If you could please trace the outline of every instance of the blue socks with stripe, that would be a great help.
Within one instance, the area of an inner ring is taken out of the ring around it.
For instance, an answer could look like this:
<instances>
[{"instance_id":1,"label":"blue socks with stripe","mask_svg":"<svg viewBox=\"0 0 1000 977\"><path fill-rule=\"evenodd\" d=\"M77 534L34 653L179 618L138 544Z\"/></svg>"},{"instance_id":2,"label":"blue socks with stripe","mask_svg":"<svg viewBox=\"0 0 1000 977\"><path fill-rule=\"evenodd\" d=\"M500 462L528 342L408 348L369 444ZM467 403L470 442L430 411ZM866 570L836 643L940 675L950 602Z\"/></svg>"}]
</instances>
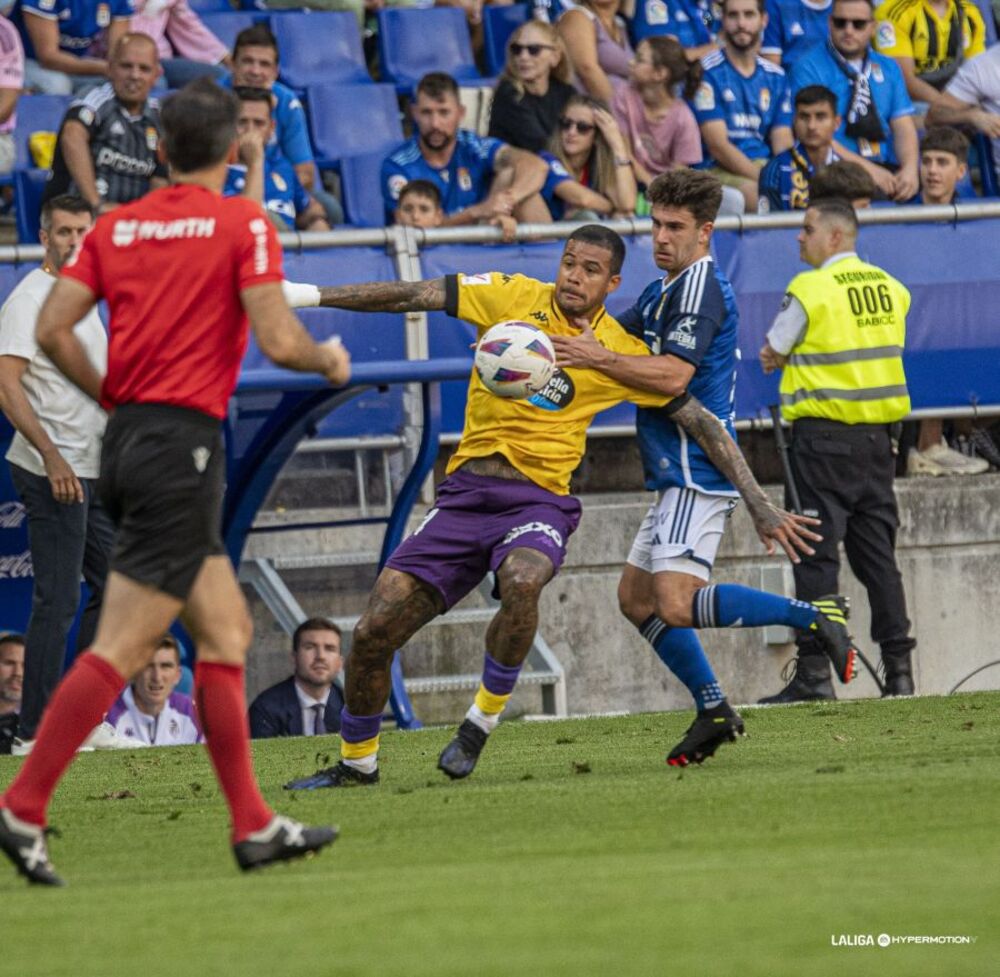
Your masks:
<instances>
[{"instance_id":1,"label":"blue socks with stripe","mask_svg":"<svg viewBox=\"0 0 1000 977\"><path fill-rule=\"evenodd\" d=\"M695 593L692 606L693 628L718 628L737 627L748 628L775 625L783 625L800 630L808 630L818 614L817 609L809 603L733 584L720 584L701 588Z\"/></svg>"},{"instance_id":2,"label":"blue socks with stripe","mask_svg":"<svg viewBox=\"0 0 1000 977\"><path fill-rule=\"evenodd\" d=\"M639 627L640 633L653 647L660 659L690 691L700 712L718 705L726 699L708 661L696 632L690 628L671 628L654 614L647 618Z\"/></svg>"}]
</instances>

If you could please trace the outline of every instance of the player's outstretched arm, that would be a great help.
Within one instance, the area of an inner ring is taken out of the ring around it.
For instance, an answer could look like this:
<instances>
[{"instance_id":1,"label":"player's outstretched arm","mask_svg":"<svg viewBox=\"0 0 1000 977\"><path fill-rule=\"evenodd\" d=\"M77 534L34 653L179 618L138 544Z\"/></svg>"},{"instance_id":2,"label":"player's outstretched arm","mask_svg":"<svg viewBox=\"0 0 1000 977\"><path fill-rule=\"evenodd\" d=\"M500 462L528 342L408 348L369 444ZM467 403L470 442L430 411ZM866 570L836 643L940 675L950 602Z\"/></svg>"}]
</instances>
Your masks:
<instances>
[{"instance_id":1,"label":"player's outstretched arm","mask_svg":"<svg viewBox=\"0 0 1000 977\"><path fill-rule=\"evenodd\" d=\"M74 332L74 327L95 305L95 295L87 286L73 279L61 277L56 282L40 311L36 327L36 339L40 347L62 373L93 400L99 401L102 379Z\"/></svg>"},{"instance_id":2,"label":"player's outstretched arm","mask_svg":"<svg viewBox=\"0 0 1000 977\"><path fill-rule=\"evenodd\" d=\"M373 282L341 286L319 286L289 282L282 283L287 301L294 308L317 306L357 311L378 312L415 312L444 310L446 295L444 277L416 282Z\"/></svg>"},{"instance_id":3,"label":"player's outstretched arm","mask_svg":"<svg viewBox=\"0 0 1000 977\"><path fill-rule=\"evenodd\" d=\"M769 555L774 553L776 544L780 545L792 563L800 562L799 552L812 555L814 551L808 541L818 541L823 538L808 527L820 524L820 520L790 513L772 504L751 472L739 448L720 421L695 398L691 396L685 403L671 414L671 419L684 428L702 447L712 462L735 486L746 504L755 528Z\"/></svg>"},{"instance_id":4,"label":"player's outstretched arm","mask_svg":"<svg viewBox=\"0 0 1000 977\"><path fill-rule=\"evenodd\" d=\"M278 284L267 283L247 287L239 293L261 351L276 365L300 372L314 372L322 375L334 386L343 386L350 379L350 355L337 339L317 344L289 307Z\"/></svg>"}]
</instances>

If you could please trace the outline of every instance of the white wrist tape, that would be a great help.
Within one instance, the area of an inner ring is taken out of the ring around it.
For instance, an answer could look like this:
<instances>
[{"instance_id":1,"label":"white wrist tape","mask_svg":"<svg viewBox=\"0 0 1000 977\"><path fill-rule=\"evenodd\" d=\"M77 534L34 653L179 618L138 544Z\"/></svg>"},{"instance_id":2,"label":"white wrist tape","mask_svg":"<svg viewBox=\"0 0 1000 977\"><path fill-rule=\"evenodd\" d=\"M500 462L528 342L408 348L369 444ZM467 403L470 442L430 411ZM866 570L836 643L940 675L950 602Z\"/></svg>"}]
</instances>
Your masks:
<instances>
[{"instance_id":1,"label":"white wrist tape","mask_svg":"<svg viewBox=\"0 0 1000 977\"><path fill-rule=\"evenodd\" d=\"M320 305L320 289L313 284L282 281L282 288L285 298L289 306L293 308L315 307Z\"/></svg>"}]
</instances>

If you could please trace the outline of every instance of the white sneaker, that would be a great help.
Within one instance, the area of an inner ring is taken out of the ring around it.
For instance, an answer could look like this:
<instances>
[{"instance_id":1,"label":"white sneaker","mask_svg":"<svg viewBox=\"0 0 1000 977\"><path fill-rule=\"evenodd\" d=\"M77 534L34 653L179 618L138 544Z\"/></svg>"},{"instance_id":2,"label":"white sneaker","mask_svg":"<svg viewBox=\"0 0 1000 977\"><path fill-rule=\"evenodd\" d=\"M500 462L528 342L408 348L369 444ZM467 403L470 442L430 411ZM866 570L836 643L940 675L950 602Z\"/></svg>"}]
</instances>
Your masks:
<instances>
[{"instance_id":1,"label":"white sneaker","mask_svg":"<svg viewBox=\"0 0 1000 977\"><path fill-rule=\"evenodd\" d=\"M989 462L982 458L967 456L950 448L942 441L921 452L912 448L907 458L907 476L918 476L974 475L989 471Z\"/></svg>"},{"instance_id":2,"label":"white sneaker","mask_svg":"<svg viewBox=\"0 0 1000 977\"><path fill-rule=\"evenodd\" d=\"M96 750L133 749L146 747L146 744L138 740L122 736L108 722L103 722L94 729L81 746L78 752L88 752Z\"/></svg>"},{"instance_id":3,"label":"white sneaker","mask_svg":"<svg viewBox=\"0 0 1000 977\"><path fill-rule=\"evenodd\" d=\"M30 755L36 740L22 740L18 738L14 738L11 748L11 754L14 756L25 756Z\"/></svg>"}]
</instances>

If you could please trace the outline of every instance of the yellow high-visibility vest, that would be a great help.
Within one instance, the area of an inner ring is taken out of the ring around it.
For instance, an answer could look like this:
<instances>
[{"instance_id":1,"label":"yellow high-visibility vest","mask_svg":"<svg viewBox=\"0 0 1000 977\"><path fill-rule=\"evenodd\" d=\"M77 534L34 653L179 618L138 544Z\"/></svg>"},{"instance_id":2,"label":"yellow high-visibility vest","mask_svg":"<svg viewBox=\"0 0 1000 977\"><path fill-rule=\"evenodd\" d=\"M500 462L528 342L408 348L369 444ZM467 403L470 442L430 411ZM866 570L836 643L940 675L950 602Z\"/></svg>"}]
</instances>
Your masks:
<instances>
[{"instance_id":1,"label":"yellow high-visibility vest","mask_svg":"<svg viewBox=\"0 0 1000 977\"><path fill-rule=\"evenodd\" d=\"M885 271L852 255L825 267L800 274L789 285L786 291L800 302L809 320L802 340L791 351L781 377L780 392L782 416L789 421L804 417L823 418L847 424L889 424L909 414L910 404L902 362L905 333L905 317L910 304L910 294L904 286Z\"/></svg>"}]
</instances>

